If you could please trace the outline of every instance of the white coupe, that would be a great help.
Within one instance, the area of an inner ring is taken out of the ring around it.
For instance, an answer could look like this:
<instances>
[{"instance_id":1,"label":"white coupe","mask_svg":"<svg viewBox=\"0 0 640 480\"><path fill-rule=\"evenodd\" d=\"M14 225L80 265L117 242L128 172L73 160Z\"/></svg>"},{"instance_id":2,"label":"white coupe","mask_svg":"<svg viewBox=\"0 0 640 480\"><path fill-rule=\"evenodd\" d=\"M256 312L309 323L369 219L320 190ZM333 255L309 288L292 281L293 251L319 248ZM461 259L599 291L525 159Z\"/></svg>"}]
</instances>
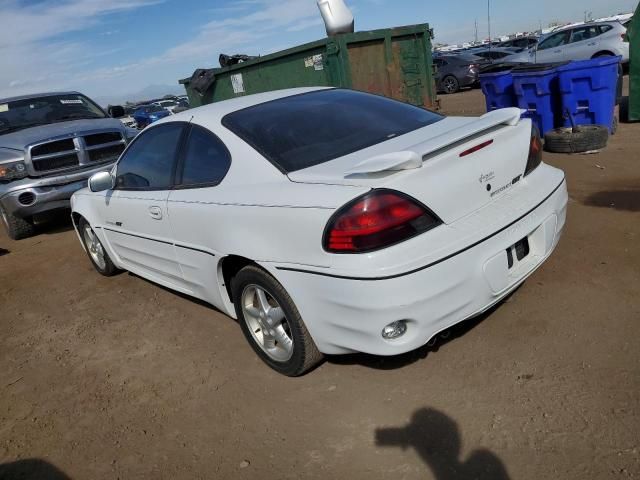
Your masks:
<instances>
[{"instance_id":1,"label":"white coupe","mask_svg":"<svg viewBox=\"0 0 640 480\"><path fill-rule=\"evenodd\" d=\"M202 299L239 321L242 331L258 355L271 367L288 376L300 375L318 363L324 354L366 353L393 356L420 347L442 331L491 307L520 285L553 252L565 224L567 193L563 172L541 162L541 140L530 120L521 120L519 109L497 110L477 118L449 117L383 97L344 89L305 88L278 91L242 97L201 107L163 119L143 131L125 150L113 170L92 176L88 188L77 192L71 200L73 224L94 267L105 276L124 269L172 289Z\"/></svg>"}]
</instances>

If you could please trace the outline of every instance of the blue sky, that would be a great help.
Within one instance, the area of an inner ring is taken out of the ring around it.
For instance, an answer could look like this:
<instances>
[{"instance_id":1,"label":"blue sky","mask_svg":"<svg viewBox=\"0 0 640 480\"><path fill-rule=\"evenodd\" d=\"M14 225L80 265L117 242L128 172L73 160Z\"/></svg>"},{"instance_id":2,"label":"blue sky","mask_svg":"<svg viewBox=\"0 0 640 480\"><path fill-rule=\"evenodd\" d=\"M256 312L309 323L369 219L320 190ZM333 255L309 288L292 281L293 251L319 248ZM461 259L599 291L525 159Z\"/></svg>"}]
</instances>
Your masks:
<instances>
[{"instance_id":1,"label":"blue sky","mask_svg":"<svg viewBox=\"0 0 640 480\"><path fill-rule=\"evenodd\" d=\"M0 97L40 91L75 89L97 98L121 101L154 85L176 85L178 79L189 76L195 68L216 66L219 53L265 54L326 36L315 0L30 0L0 0L0 62ZM478 19L480 37L486 35L486 2L482 0L431 1L427 0L345 0L355 13L357 31L426 22L434 28L437 42L455 43L473 39L474 19ZM492 31L493 35L535 29L552 21L581 20L586 9L596 17L634 10L638 0L492 0Z\"/></svg>"}]
</instances>

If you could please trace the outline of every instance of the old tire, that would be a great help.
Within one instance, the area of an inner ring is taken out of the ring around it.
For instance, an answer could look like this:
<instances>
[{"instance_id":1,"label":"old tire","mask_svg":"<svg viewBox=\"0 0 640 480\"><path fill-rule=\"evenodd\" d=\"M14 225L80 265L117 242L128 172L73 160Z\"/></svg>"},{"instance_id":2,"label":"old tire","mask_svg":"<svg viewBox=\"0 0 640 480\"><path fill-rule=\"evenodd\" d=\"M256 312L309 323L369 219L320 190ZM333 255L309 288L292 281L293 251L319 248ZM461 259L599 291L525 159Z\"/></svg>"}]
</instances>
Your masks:
<instances>
[{"instance_id":1,"label":"old tire","mask_svg":"<svg viewBox=\"0 0 640 480\"><path fill-rule=\"evenodd\" d=\"M0 217L9 237L14 240L18 240L30 237L35 234L35 226L30 221L16 216L7 212L0 206Z\"/></svg>"},{"instance_id":2,"label":"old tire","mask_svg":"<svg viewBox=\"0 0 640 480\"><path fill-rule=\"evenodd\" d=\"M446 75L441 82L441 87L444 92L448 94L452 94L458 92L460 88L459 83L456 77L452 75Z\"/></svg>"},{"instance_id":3,"label":"old tire","mask_svg":"<svg viewBox=\"0 0 640 480\"><path fill-rule=\"evenodd\" d=\"M549 131L545 135L545 149L550 152L559 153L578 153L601 149L605 147L608 141L609 131L607 127L596 125L585 125L583 126L578 126L574 129L568 128L560 128Z\"/></svg>"},{"instance_id":4,"label":"old tire","mask_svg":"<svg viewBox=\"0 0 640 480\"><path fill-rule=\"evenodd\" d=\"M80 218L78 225L78 230L88 256L95 270L102 275L107 276L112 276L119 272L119 269L114 265L107 252L104 248L101 242L90 225L84 218Z\"/></svg>"},{"instance_id":5,"label":"old tire","mask_svg":"<svg viewBox=\"0 0 640 480\"><path fill-rule=\"evenodd\" d=\"M299 376L316 366L323 358L310 335L293 301L282 285L272 276L257 266L250 265L241 269L231 282L233 299L237 315L243 334L255 352L265 363L278 372L287 376Z\"/></svg>"}]
</instances>

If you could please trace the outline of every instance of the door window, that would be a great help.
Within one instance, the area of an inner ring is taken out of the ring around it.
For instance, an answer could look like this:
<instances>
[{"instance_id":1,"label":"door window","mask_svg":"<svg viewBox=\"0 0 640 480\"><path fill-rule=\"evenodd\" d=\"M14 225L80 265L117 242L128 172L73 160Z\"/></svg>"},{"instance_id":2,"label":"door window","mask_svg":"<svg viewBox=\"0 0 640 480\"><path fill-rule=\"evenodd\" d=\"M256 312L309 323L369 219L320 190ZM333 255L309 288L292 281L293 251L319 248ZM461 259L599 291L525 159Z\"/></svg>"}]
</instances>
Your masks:
<instances>
[{"instance_id":1,"label":"door window","mask_svg":"<svg viewBox=\"0 0 640 480\"><path fill-rule=\"evenodd\" d=\"M182 167L181 178L178 183L183 187L192 187L217 185L221 182L230 168L231 158L229 151L221 140L211 132L204 128L197 125L193 125L187 141Z\"/></svg>"},{"instance_id":2,"label":"door window","mask_svg":"<svg viewBox=\"0 0 640 480\"><path fill-rule=\"evenodd\" d=\"M555 34L551 36L539 44L538 50L543 50L557 47L565 44L569 42L571 31L564 31Z\"/></svg>"},{"instance_id":3,"label":"door window","mask_svg":"<svg viewBox=\"0 0 640 480\"><path fill-rule=\"evenodd\" d=\"M171 188L176 155L184 127L184 122L173 122L153 127L141 133L124 153L117 165L116 176L116 189L127 190L165 190Z\"/></svg>"}]
</instances>

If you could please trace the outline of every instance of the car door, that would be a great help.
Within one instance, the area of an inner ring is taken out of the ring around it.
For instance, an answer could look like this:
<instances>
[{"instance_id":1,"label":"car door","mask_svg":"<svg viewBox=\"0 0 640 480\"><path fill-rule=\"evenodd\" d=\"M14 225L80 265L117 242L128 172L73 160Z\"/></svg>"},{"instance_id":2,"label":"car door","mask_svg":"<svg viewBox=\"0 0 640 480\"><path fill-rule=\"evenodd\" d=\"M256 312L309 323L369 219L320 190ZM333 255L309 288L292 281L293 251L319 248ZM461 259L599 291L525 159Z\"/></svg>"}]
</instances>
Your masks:
<instances>
[{"instance_id":1,"label":"car door","mask_svg":"<svg viewBox=\"0 0 640 480\"><path fill-rule=\"evenodd\" d=\"M168 211L175 241L175 250L177 259L182 271L185 285L191 290L190 294L207 301L223 310L231 306L224 304L217 273L221 257L217 248L221 237L225 232L216 227L216 219L225 203L218 186L227 174L231 164L231 155L224 143L211 131L193 123L189 127L176 172L175 188L170 192L168 199Z\"/></svg>"},{"instance_id":2,"label":"car door","mask_svg":"<svg viewBox=\"0 0 640 480\"><path fill-rule=\"evenodd\" d=\"M571 30L571 36L569 42L564 48L564 60L581 60L590 59L599 49L598 45L599 43L600 28L596 25L587 25L581 27L575 28Z\"/></svg>"},{"instance_id":3,"label":"car door","mask_svg":"<svg viewBox=\"0 0 640 480\"><path fill-rule=\"evenodd\" d=\"M535 53L535 63L547 63L564 61L564 48L569 43L571 32L570 30L564 30L551 35L542 41L538 46Z\"/></svg>"},{"instance_id":4,"label":"car door","mask_svg":"<svg viewBox=\"0 0 640 480\"><path fill-rule=\"evenodd\" d=\"M182 274L175 255L167 211L167 199L174 180L174 175L180 143L187 124L183 122L171 122L152 127L139 134L125 152L117 164L115 174L115 187L105 199L104 214L104 233L110 248L124 268L167 287L183 290Z\"/></svg>"}]
</instances>

